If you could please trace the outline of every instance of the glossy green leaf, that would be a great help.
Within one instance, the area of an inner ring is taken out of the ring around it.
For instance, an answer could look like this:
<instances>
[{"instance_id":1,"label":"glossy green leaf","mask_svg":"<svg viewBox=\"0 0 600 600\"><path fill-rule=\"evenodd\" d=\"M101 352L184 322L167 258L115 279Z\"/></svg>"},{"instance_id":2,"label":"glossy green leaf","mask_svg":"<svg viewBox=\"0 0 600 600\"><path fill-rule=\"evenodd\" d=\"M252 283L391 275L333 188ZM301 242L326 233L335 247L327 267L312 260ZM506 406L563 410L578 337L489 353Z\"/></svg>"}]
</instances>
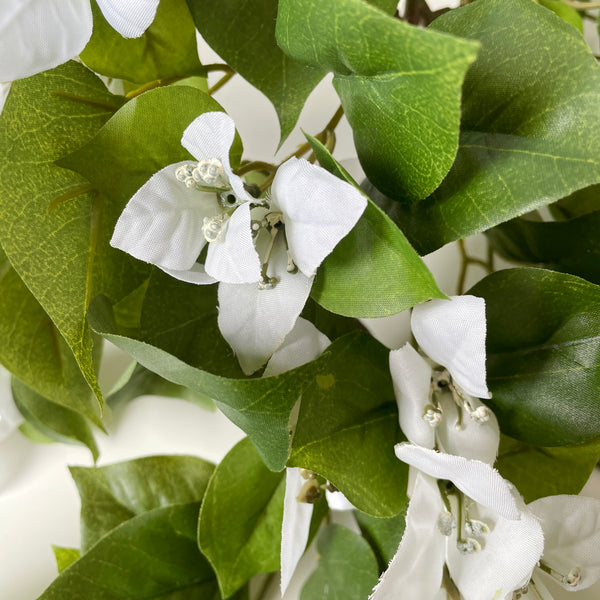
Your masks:
<instances>
[{"instance_id":1,"label":"glossy green leaf","mask_svg":"<svg viewBox=\"0 0 600 600\"><path fill-rule=\"evenodd\" d=\"M400 207L398 220L410 241L420 253L427 253L449 242L483 230L564 197L578 189L600 182L600 68L579 32L548 10L529 0L479 0L462 8L448 12L433 22L432 27L437 30L481 42L481 50L475 63L468 73L464 83L460 147L452 169L437 191L418 205Z\"/></svg>"},{"instance_id":2,"label":"glossy green leaf","mask_svg":"<svg viewBox=\"0 0 600 600\"><path fill-rule=\"evenodd\" d=\"M77 485L81 499L81 524L82 549L85 553L106 534L126 521L149 511L167 506L201 501L206 490L214 465L196 457L188 456L155 456L136 459L101 467L70 467L71 474Z\"/></svg>"},{"instance_id":3,"label":"glossy green leaf","mask_svg":"<svg viewBox=\"0 0 600 600\"><path fill-rule=\"evenodd\" d=\"M559 221L572 219L593 212L600 211L600 185L594 185L577 191L549 206L550 211L555 220Z\"/></svg>"},{"instance_id":4,"label":"glossy green leaf","mask_svg":"<svg viewBox=\"0 0 600 600\"><path fill-rule=\"evenodd\" d=\"M19 410L29 424L46 437L55 441L73 443L80 443L88 447L95 462L99 456L99 451L89 424L83 416L73 410L64 407L45 398L17 379L13 377L11 386L13 398Z\"/></svg>"},{"instance_id":5,"label":"glossy green leaf","mask_svg":"<svg viewBox=\"0 0 600 600\"><path fill-rule=\"evenodd\" d=\"M92 2L94 25L93 35L80 56L82 61L94 71L106 76L141 83L164 79L193 75L204 72L198 57L195 27L187 6L185 0L171 0L159 3L154 22L140 38L124 38L109 25L98 7L96 0Z\"/></svg>"},{"instance_id":6,"label":"glossy green leaf","mask_svg":"<svg viewBox=\"0 0 600 600\"><path fill-rule=\"evenodd\" d=\"M345 527L338 525L329 525L320 532L317 543L317 549L319 560L317 567L305 584L300 595L300 600L363 600L369 596L378 579L379 572L376 558L365 539Z\"/></svg>"},{"instance_id":7,"label":"glossy green leaf","mask_svg":"<svg viewBox=\"0 0 600 600\"><path fill-rule=\"evenodd\" d=\"M589 442L600 436L600 334L600 287L573 276L540 269L512 269L493 273L474 286L469 293L483 297L486 302L487 324L487 382L494 397L488 402L498 417L502 431L519 440L541 446L569 446Z\"/></svg>"},{"instance_id":8,"label":"glossy green leaf","mask_svg":"<svg viewBox=\"0 0 600 600\"><path fill-rule=\"evenodd\" d=\"M89 318L97 331L130 354L141 364L165 378L211 397L222 411L249 435L266 465L273 470L281 470L288 459L291 438L296 430L298 443L294 442L294 461L332 481L358 508L382 516L396 515L401 508L406 488L405 467L394 457L393 446L399 439L396 405L389 373L387 350L372 338L361 332L340 337L318 360L276 377L244 380L231 350L219 333L216 321L216 291L214 287L187 285L157 271L150 282L144 305L141 328L136 332L120 330L114 320L110 305L104 298L98 298L90 309ZM300 398L300 407L293 411Z\"/></svg>"},{"instance_id":9,"label":"glossy green leaf","mask_svg":"<svg viewBox=\"0 0 600 600\"><path fill-rule=\"evenodd\" d=\"M355 511L355 516L364 538L369 542L377 558L379 566L380 572L384 571L391 561L397 550L404 533L405 525L406 510L408 506L408 497L403 511L394 517L388 518L377 518L366 514L360 511Z\"/></svg>"},{"instance_id":10,"label":"glossy green leaf","mask_svg":"<svg viewBox=\"0 0 600 600\"><path fill-rule=\"evenodd\" d=\"M505 258L514 262L537 263L547 268L566 272L583 278L600 285L600 210L568 221L552 222L531 221L521 218L513 219L486 232L487 237L495 251Z\"/></svg>"},{"instance_id":11,"label":"glossy green leaf","mask_svg":"<svg viewBox=\"0 0 600 600\"><path fill-rule=\"evenodd\" d=\"M572 25L583 34L583 22L579 13L572 7L559 0L537 0L539 4L552 11L558 15L562 19L566 22Z\"/></svg>"},{"instance_id":12,"label":"glossy green leaf","mask_svg":"<svg viewBox=\"0 0 600 600\"><path fill-rule=\"evenodd\" d=\"M389 16L360 0L331 0L325 3L315 3L311 0L280 0L276 32L278 45L290 56L299 61L334 73L333 82L353 131L356 148L365 172L381 190L395 197L419 200L427 196L437 188L452 166L458 146L461 88L466 71L476 56L477 44L411 26Z\"/></svg>"},{"instance_id":13,"label":"glossy green leaf","mask_svg":"<svg viewBox=\"0 0 600 600\"><path fill-rule=\"evenodd\" d=\"M187 0L189 6L200 34L217 54L238 73L267 96L275 108L281 128L281 143L285 140L293 129L309 94L324 75L324 71L301 65L287 56L278 48L275 38L275 23L277 15L277 0L261 0L242 4L237 0L221 0L217 3L210 3L203 0Z\"/></svg>"},{"instance_id":14,"label":"glossy green leaf","mask_svg":"<svg viewBox=\"0 0 600 600\"><path fill-rule=\"evenodd\" d=\"M58 572L60 573L73 563L80 558L80 550L73 548L62 547L56 546L51 546L54 553Z\"/></svg>"},{"instance_id":15,"label":"glossy green leaf","mask_svg":"<svg viewBox=\"0 0 600 600\"><path fill-rule=\"evenodd\" d=\"M158 508L132 518L114 529L78 560L62 572L39 598L39 600L119 600L212 600L217 592L217 584L209 564L199 552L196 542L196 532L199 504L194 503Z\"/></svg>"},{"instance_id":16,"label":"glossy green leaf","mask_svg":"<svg viewBox=\"0 0 600 600\"><path fill-rule=\"evenodd\" d=\"M198 546L214 568L223 598L228 598L255 575L279 570L280 561L280 547L285 479L282 473L273 473L266 467L249 439L245 438L234 447L217 467L211 479L201 508L198 530Z\"/></svg>"},{"instance_id":17,"label":"glossy green leaf","mask_svg":"<svg viewBox=\"0 0 600 600\"><path fill-rule=\"evenodd\" d=\"M12 265L66 340L90 386L101 401L101 395L97 384L93 354L93 342L84 317L91 297L101 291L118 299L135 279L135 268L132 263L104 245L102 226L110 217L110 207L101 195L91 192L87 181L79 175L57 166L56 161L88 141L121 105L123 99L108 93L103 83L83 65L71 62L52 70L14 83L0 119L0 239ZM99 422L99 407L89 403L80 411Z\"/></svg>"},{"instance_id":18,"label":"glossy green leaf","mask_svg":"<svg viewBox=\"0 0 600 600\"><path fill-rule=\"evenodd\" d=\"M545 496L564 494L578 494L584 486L600 458L600 441L596 440L581 446L559 447L541 447L517 441L507 436L502 436L496 467L503 476L514 484L527 503Z\"/></svg>"},{"instance_id":19,"label":"glossy green leaf","mask_svg":"<svg viewBox=\"0 0 600 600\"><path fill-rule=\"evenodd\" d=\"M355 227L336 247L321 266L311 292L312 297L328 310L340 314L358 317L381 317L395 314L432 298L445 298L427 267L409 243L400 229L370 201L365 212ZM321 165L338 177L358 187L351 177L337 162L320 142L311 136L307 136Z\"/></svg>"}]
</instances>

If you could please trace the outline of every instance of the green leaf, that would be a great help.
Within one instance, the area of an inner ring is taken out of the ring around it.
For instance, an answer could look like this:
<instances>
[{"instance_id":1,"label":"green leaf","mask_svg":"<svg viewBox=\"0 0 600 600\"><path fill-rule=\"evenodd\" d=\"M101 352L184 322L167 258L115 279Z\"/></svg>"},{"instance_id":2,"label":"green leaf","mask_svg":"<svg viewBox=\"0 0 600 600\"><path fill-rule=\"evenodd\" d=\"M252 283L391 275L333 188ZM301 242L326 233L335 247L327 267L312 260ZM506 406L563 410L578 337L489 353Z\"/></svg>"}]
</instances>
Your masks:
<instances>
[{"instance_id":1,"label":"green leaf","mask_svg":"<svg viewBox=\"0 0 600 600\"><path fill-rule=\"evenodd\" d=\"M495 251L505 258L514 262L537 263L544 267L569 273L586 279L600 285L600 210L568 221L552 222L539 222L518 218L502 224L486 232L487 237Z\"/></svg>"},{"instance_id":2,"label":"green leaf","mask_svg":"<svg viewBox=\"0 0 600 600\"><path fill-rule=\"evenodd\" d=\"M540 447L524 443L502 435L496 467L503 476L514 484L527 503L545 496L564 494L578 494L586 483L600 457L600 439L581 446L559 447Z\"/></svg>"},{"instance_id":3,"label":"green leaf","mask_svg":"<svg viewBox=\"0 0 600 600\"><path fill-rule=\"evenodd\" d=\"M280 0L276 32L278 45L292 58L320 69L334 72L333 82L354 134L354 140L361 163L369 178L383 191L395 197L420 200L435 190L451 167L457 152L460 117L461 88L466 71L476 56L477 44L411 26L397 19L392 18L361 0L331 0L325 3L316 3L311 0Z\"/></svg>"},{"instance_id":4,"label":"green leaf","mask_svg":"<svg viewBox=\"0 0 600 600\"><path fill-rule=\"evenodd\" d=\"M317 543L319 562L317 567L305 584L300 595L300 600L363 600L368 597L377 582L379 572L376 558L368 543L359 535L340 525L329 525L320 532Z\"/></svg>"},{"instance_id":5,"label":"green leaf","mask_svg":"<svg viewBox=\"0 0 600 600\"><path fill-rule=\"evenodd\" d=\"M355 511L355 516L364 537L370 544L377 557L380 572L384 572L387 567L396 553L404 532L405 526L406 510L408 507L408 497L404 509L404 510L396 516L389 518L376 518L359 511Z\"/></svg>"},{"instance_id":6,"label":"green leaf","mask_svg":"<svg viewBox=\"0 0 600 600\"><path fill-rule=\"evenodd\" d=\"M50 318L14 270L0 247L0 362L17 378L40 395L55 403L82 415L95 415L95 405L90 388L83 376L72 352L64 339Z\"/></svg>"},{"instance_id":7,"label":"green leaf","mask_svg":"<svg viewBox=\"0 0 600 600\"><path fill-rule=\"evenodd\" d=\"M100 290L117 299L136 278L132 263L104 245L102 224L110 218L110 206L106 206L103 197L91 192L87 181L77 174L57 166L56 161L88 141L119 107L124 99L111 95L100 80L82 65L71 62L52 70L14 83L0 118L0 239L12 265L54 323L72 350L84 376L100 402L101 396L96 379L92 340L84 316L91 297ZM99 424L99 407L88 403L80 411Z\"/></svg>"},{"instance_id":8,"label":"green leaf","mask_svg":"<svg viewBox=\"0 0 600 600\"><path fill-rule=\"evenodd\" d=\"M102 467L70 467L71 474L77 485L81 499L81 521L82 551L86 552L105 535L118 526L128 520L152 510L172 505L199 502L204 496L214 465L196 457L188 456L154 456L141 458Z\"/></svg>"},{"instance_id":9,"label":"green leaf","mask_svg":"<svg viewBox=\"0 0 600 600\"><path fill-rule=\"evenodd\" d=\"M92 2L94 25L93 35L80 56L82 61L94 71L106 76L141 83L170 78L201 74L203 70L198 57L195 27L187 6L185 0L171 0L159 3L154 21L140 38L124 38L109 25L95 1Z\"/></svg>"},{"instance_id":10,"label":"green leaf","mask_svg":"<svg viewBox=\"0 0 600 600\"><path fill-rule=\"evenodd\" d=\"M498 417L502 431L518 440L541 446L570 446L589 442L600 436L600 335L600 287L573 276L540 269L502 270L488 276L471 289L469 293L485 298L487 317L487 383L494 397L488 402Z\"/></svg>"},{"instance_id":11,"label":"green leaf","mask_svg":"<svg viewBox=\"0 0 600 600\"><path fill-rule=\"evenodd\" d=\"M201 508L198 532L199 547L214 568L223 598L228 598L255 575L279 570L280 561L280 547L285 479L282 473L273 473L266 467L249 439L245 438L234 447L217 467L211 479Z\"/></svg>"},{"instance_id":12,"label":"green leaf","mask_svg":"<svg viewBox=\"0 0 600 600\"><path fill-rule=\"evenodd\" d=\"M567 220L600 210L600 185L593 185L575 192L551 205L549 208L554 218L558 221Z\"/></svg>"},{"instance_id":13,"label":"green leaf","mask_svg":"<svg viewBox=\"0 0 600 600\"><path fill-rule=\"evenodd\" d=\"M38 600L120 600L207 600L215 597L217 585L212 570L197 548L196 533L199 504L194 503L158 508L132 518L114 529L78 560L60 574Z\"/></svg>"},{"instance_id":14,"label":"green leaf","mask_svg":"<svg viewBox=\"0 0 600 600\"><path fill-rule=\"evenodd\" d=\"M395 314L432 298L445 298L427 267L408 242L402 232L379 208L369 201L367 209L355 227L336 247L321 266L311 292L313 298L330 311L348 316L363 317L381 317ZM335 175L357 187L356 183L320 142L311 136L307 137L320 164Z\"/></svg>"},{"instance_id":15,"label":"green leaf","mask_svg":"<svg viewBox=\"0 0 600 600\"><path fill-rule=\"evenodd\" d=\"M17 407L28 423L46 437L55 441L74 443L80 443L88 447L95 462L99 456L99 450L89 425L85 418L78 413L45 398L14 377L11 385L13 398Z\"/></svg>"},{"instance_id":16,"label":"green leaf","mask_svg":"<svg viewBox=\"0 0 600 600\"><path fill-rule=\"evenodd\" d=\"M464 83L460 146L454 165L439 189L418 205L399 207L398 221L414 246L422 254L432 251L446 243L483 230L564 197L578 189L600 182L600 68L579 32L550 11L529 0L479 0L462 8L446 13L432 23L432 27L438 30L481 42L481 50L475 63L468 73Z\"/></svg>"},{"instance_id":17,"label":"green leaf","mask_svg":"<svg viewBox=\"0 0 600 600\"><path fill-rule=\"evenodd\" d=\"M80 550L73 548L61 547L52 545L52 549L54 553L58 572L60 573L80 558Z\"/></svg>"},{"instance_id":18,"label":"green leaf","mask_svg":"<svg viewBox=\"0 0 600 600\"><path fill-rule=\"evenodd\" d=\"M572 7L559 0L537 0L539 4L552 11L558 15L562 19L566 22L572 25L583 34L583 22L579 13Z\"/></svg>"},{"instance_id":19,"label":"green leaf","mask_svg":"<svg viewBox=\"0 0 600 600\"><path fill-rule=\"evenodd\" d=\"M233 353L219 333L216 321L216 291L213 287L187 285L156 271L149 285L142 316L142 328L136 332L120 330L115 323L110 305L105 298L98 298L90 308L89 318L96 331L133 356L138 362L166 379L209 396L226 415L249 435L266 465L273 470L281 470L287 462L294 431L298 437L293 447L295 461L327 478L346 495L355 506L379 516L390 516L398 513L402 506L406 488L406 468L395 458L393 447L400 437L396 407L388 364L388 351L371 337L361 332L344 336L335 341L323 355L313 362L276 377L243 380Z\"/></svg>"},{"instance_id":20,"label":"green leaf","mask_svg":"<svg viewBox=\"0 0 600 600\"><path fill-rule=\"evenodd\" d=\"M299 64L287 56L278 48L275 38L275 21L277 17L277 0L263 0L243 4L236 0L221 0L217 3L208 3L203 0L187 0L197 28L204 39L219 56L238 73L259 90L270 100L275 108L281 128L281 144L286 139L293 129L310 93L324 75L324 71L315 69Z\"/></svg>"}]
</instances>

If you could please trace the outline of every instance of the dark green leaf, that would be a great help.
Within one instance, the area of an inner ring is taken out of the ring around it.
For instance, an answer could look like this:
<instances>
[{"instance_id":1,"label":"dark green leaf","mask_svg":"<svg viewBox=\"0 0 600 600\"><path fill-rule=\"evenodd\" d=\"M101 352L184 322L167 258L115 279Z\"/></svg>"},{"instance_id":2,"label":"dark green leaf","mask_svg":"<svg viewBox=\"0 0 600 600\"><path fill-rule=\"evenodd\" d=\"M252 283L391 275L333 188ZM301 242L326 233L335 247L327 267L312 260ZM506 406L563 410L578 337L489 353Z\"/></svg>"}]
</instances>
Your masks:
<instances>
[{"instance_id":1,"label":"dark green leaf","mask_svg":"<svg viewBox=\"0 0 600 600\"><path fill-rule=\"evenodd\" d=\"M359 535L340 525L329 525L320 532L317 543L319 562L317 567L304 586L300 596L300 600L364 600L370 593L377 582L379 572L376 558L368 543Z\"/></svg>"},{"instance_id":2,"label":"dark green leaf","mask_svg":"<svg viewBox=\"0 0 600 600\"><path fill-rule=\"evenodd\" d=\"M567 220L600 210L600 185L593 185L575 192L553 204L549 208L552 214L557 221Z\"/></svg>"},{"instance_id":3,"label":"dark green leaf","mask_svg":"<svg viewBox=\"0 0 600 600\"><path fill-rule=\"evenodd\" d=\"M210 566L197 549L196 532L199 504L194 503L158 508L132 518L114 529L78 560L60 574L45 592L38 600L118 600L213 600L217 591L217 584Z\"/></svg>"},{"instance_id":4,"label":"dark green leaf","mask_svg":"<svg viewBox=\"0 0 600 600\"><path fill-rule=\"evenodd\" d=\"M99 458L99 451L88 422L78 413L45 398L14 377L12 381L12 394L16 405L28 423L46 437L56 441L74 443L80 443L88 447L95 461Z\"/></svg>"},{"instance_id":5,"label":"dark green leaf","mask_svg":"<svg viewBox=\"0 0 600 600\"><path fill-rule=\"evenodd\" d=\"M411 26L389 16L360 0L331 0L325 3L315 3L311 0L280 0L276 32L278 45L292 58L320 69L334 72L333 82L354 133L354 140L361 163L370 179L383 191L395 197L420 200L435 190L451 167L457 152L460 117L461 86L466 72L476 55L477 44Z\"/></svg>"},{"instance_id":6,"label":"dark green leaf","mask_svg":"<svg viewBox=\"0 0 600 600\"><path fill-rule=\"evenodd\" d=\"M391 561L397 550L404 533L405 525L406 510L408 506L408 498L406 498L406 503L403 511L396 516L389 518L376 518L359 511L355 511L355 516L364 537L370 544L377 557L380 571L381 572L385 570Z\"/></svg>"},{"instance_id":7,"label":"dark green leaf","mask_svg":"<svg viewBox=\"0 0 600 600\"><path fill-rule=\"evenodd\" d=\"M448 12L433 22L432 27L438 30L481 42L482 47L477 60L468 73L464 83L460 148L452 169L440 187L433 195L417 205L401 208L398 220L410 240L420 253L427 253L449 242L486 229L564 197L578 189L600 182L600 68L579 32L548 10L529 0L479 0L462 8Z\"/></svg>"},{"instance_id":8,"label":"dark green leaf","mask_svg":"<svg viewBox=\"0 0 600 600\"><path fill-rule=\"evenodd\" d=\"M81 499L81 523L82 551L86 552L106 534L129 519L155 509L172 505L199 502L203 497L214 468L212 464L193 456L156 456L146 457L102 467L85 468L81 467L71 467L70 471L77 485Z\"/></svg>"},{"instance_id":9,"label":"dark green leaf","mask_svg":"<svg viewBox=\"0 0 600 600\"><path fill-rule=\"evenodd\" d=\"M60 573L73 563L80 558L80 552L78 549L55 546L51 546L54 553L58 572Z\"/></svg>"},{"instance_id":10,"label":"dark green leaf","mask_svg":"<svg viewBox=\"0 0 600 600\"><path fill-rule=\"evenodd\" d=\"M545 496L564 494L578 494L586 483L600 457L600 441L597 440L581 446L559 447L541 447L523 443L506 436L502 436L496 467L503 476L514 484L527 503Z\"/></svg>"},{"instance_id":11,"label":"dark green leaf","mask_svg":"<svg viewBox=\"0 0 600 600\"><path fill-rule=\"evenodd\" d=\"M309 94L324 76L325 72L302 65L289 58L278 48L275 38L275 23L277 15L277 0L263 0L241 3L237 0L221 0L216 3L209 3L204 0L187 0L198 30L206 41L226 63L267 96L274 106L280 122L282 143L293 129Z\"/></svg>"},{"instance_id":12,"label":"dark green leaf","mask_svg":"<svg viewBox=\"0 0 600 600\"><path fill-rule=\"evenodd\" d=\"M485 298L487 318L487 359L488 385L494 396L489 402L498 417L502 431L519 440L541 446L568 446L586 443L600 436L600 399L598 392L600 385L600 287L573 276L540 269L512 269L494 273L481 281L469 293Z\"/></svg>"},{"instance_id":13,"label":"dark green leaf","mask_svg":"<svg viewBox=\"0 0 600 600\"><path fill-rule=\"evenodd\" d=\"M583 278L600 285L600 210L568 221L552 222L539 222L518 218L502 224L486 232L488 239L495 251L505 258L515 262L537 263L550 269L563 271Z\"/></svg>"},{"instance_id":14,"label":"dark green leaf","mask_svg":"<svg viewBox=\"0 0 600 600\"><path fill-rule=\"evenodd\" d=\"M279 570L280 561L280 547L285 479L282 473L273 473L266 467L249 439L245 438L230 451L216 469L211 479L201 508L198 532L198 541L201 551L209 560L215 571L223 597L228 598L255 575Z\"/></svg>"},{"instance_id":15,"label":"dark green leaf","mask_svg":"<svg viewBox=\"0 0 600 600\"><path fill-rule=\"evenodd\" d=\"M195 27L187 6L185 0L171 0L159 3L155 19L152 24L141 37L133 39L125 39L109 25L97 5L96 0L92 2L94 25L93 35L80 56L82 61L93 70L105 76L141 83L176 77L183 77L204 72L198 57Z\"/></svg>"},{"instance_id":16,"label":"dark green leaf","mask_svg":"<svg viewBox=\"0 0 600 600\"><path fill-rule=\"evenodd\" d=\"M358 317L381 317L395 314L429 299L446 297L438 288L429 270L408 242L400 229L370 201L365 212L353 230L342 240L325 260L319 271L311 292L313 298L328 310L340 314ZM358 187L349 175L335 160L320 142L311 136L307 136L321 165L338 177Z\"/></svg>"}]
</instances>

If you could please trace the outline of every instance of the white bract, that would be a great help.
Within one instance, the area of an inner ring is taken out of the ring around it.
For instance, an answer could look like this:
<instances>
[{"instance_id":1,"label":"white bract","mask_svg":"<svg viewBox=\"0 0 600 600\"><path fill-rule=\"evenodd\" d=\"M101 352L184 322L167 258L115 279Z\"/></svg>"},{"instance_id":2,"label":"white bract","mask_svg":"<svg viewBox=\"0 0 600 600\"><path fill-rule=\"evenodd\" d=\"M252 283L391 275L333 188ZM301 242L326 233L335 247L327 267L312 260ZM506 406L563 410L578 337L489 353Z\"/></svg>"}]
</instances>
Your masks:
<instances>
[{"instance_id":1,"label":"white bract","mask_svg":"<svg viewBox=\"0 0 600 600\"><path fill-rule=\"evenodd\" d=\"M541 498L529 504L528 508L539 520L545 536L544 552L539 564L533 570L531 581L513 593L507 596L505 600L552 600L552 596L543 581L554 580L567 591L577 591L587 588L600 579L600 500L579 496L560 495Z\"/></svg>"},{"instance_id":2,"label":"white bract","mask_svg":"<svg viewBox=\"0 0 600 600\"><path fill-rule=\"evenodd\" d=\"M84 48L92 35L93 20L90 0L0 0L0 82L9 82L36 74L55 67L78 55ZM133 38L141 36L154 20L159 0L97 0L98 5L109 24L124 37Z\"/></svg>"},{"instance_id":3,"label":"white bract","mask_svg":"<svg viewBox=\"0 0 600 600\"><path fill-rule=\"evenodd\" d=\"M244 188L244 183L230 168L229 154L235 135L234 122L223 112L208 112L199 116L184 131L181 144L197 159L198 163L182 162L167 166L152 176L132 197L117 222L110 244L139 259L157 266L177 279L196 284L207 284L219 281L235 283L256 282L260 277L260 262L254 246L251 224L250 203L253 199ZM208 243L205 265L198 263L197 258Z\"/></svg>"},{"instance_id":4,"label":"white bract","mask_svg":"<svg viewBox=\"0 0 600 600\"><path fill-rule=\"evenodd\" d=\"M445 569L464 600L502 599L525 584L542 553L544 545L542 529L536 517L528 511L511 484L505 480L487 463L439 452L407 443L395 446L398 458L419 470L407 514L405 531L397 552L372 594L372 600L394 600L405 597L414 600L433 600L439 597Z\"/></svg>"},{"instance_id":5,"label":"white bract","mask_svg":"<svg viewBox=\"0 0 600 600\"><path fill-rule=\"evenodd\" d=\"M420 347L439 367L433 367L409 344L390 353L390 367L398 405L400 426L410 441L427 448L437 448L448 453L494 464L499 442L499 428L495 415L475 397L491 398L486 384L485 353L486 324L484 300L473 296L458 296L447 300L433 300L413 308L411 320L412 331Z\"/></svg>"}]
</instances>

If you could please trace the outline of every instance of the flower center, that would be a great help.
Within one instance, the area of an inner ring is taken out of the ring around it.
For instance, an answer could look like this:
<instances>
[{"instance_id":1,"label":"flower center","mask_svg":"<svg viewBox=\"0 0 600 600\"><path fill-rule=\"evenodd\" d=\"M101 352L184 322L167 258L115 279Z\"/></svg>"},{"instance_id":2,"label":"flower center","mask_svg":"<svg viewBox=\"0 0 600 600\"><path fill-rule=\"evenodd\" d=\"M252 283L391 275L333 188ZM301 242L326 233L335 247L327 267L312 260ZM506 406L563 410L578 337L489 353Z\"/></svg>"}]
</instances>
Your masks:
<instances>
[{"instance_id":1,"label":"flower center","mask_svg":"<svg viewBox=\"0 0 600 600\"><path fill-rule=\"evenodd\" d=\"M178 167L175 173L176 179L181 182L189 188L196 188L204 191L225 190L230 189L229 183L226 176L224 168L220 160L216 158L201 160L197 163L190 163Z\"/></svg>"}]
</instances>

